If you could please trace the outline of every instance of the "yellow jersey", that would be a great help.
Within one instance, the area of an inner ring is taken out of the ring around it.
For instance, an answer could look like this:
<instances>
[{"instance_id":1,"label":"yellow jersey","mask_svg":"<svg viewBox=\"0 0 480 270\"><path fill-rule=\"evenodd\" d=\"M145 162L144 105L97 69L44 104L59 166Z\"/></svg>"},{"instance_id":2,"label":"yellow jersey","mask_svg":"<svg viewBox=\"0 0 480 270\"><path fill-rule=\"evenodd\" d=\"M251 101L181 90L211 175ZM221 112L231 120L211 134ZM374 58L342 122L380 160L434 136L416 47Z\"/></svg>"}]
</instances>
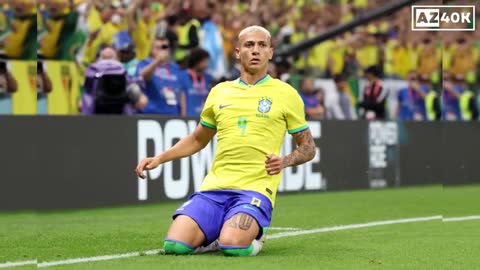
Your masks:
<instances>
[{"instance_id":1,"label":"yellow jersey","mask_svg":"<svg viewBox=\"0 0 480 270\"><path fill-rule=\"evenodd\" d=\"M291 134L302 131L308 128L304 111L304 104L298 92L290 85L267 75L252 86L239 79L221 83L213 87L206 100L200 119L202 125L217 130L217 148L212 168L205 178L201 186L200 191L226 189L249 190L258 192L266 196L274 205L277 189L281 178L281 174L269 176L265 168L266 155L271 154L279 155L286 131Z\"/></svg>"}]
</instances>

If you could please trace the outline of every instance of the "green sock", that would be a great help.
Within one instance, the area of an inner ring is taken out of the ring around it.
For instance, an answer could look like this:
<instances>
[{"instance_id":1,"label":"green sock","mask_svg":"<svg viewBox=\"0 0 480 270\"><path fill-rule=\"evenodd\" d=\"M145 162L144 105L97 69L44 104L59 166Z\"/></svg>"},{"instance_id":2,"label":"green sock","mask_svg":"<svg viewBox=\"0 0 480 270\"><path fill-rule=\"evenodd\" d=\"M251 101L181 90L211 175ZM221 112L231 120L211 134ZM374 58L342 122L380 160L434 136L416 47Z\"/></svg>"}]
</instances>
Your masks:
<instances>
[{"instance_id":1,"label":"green sock","mask_svg":"<svg viewBox=\"0 0 480 270\"><path fill-rule=\"evenodd\" d=\"M194 249L188 245L179 241L165 240L163 246L165 253L165 254L184 255L188 255L193 254Z\"/></svg>"},{"instance_id":2,"label":"green sock","mask_svg":"<svg viewBox=\"0 0 480 270\"><path fill-rule=\"evenodd\" d=\"M251 244L250 246L243 248L222 247L221 248L222 251L224 255L229 256L251 256L254 248L255 247Z\"/></svg>"}]
</instances>

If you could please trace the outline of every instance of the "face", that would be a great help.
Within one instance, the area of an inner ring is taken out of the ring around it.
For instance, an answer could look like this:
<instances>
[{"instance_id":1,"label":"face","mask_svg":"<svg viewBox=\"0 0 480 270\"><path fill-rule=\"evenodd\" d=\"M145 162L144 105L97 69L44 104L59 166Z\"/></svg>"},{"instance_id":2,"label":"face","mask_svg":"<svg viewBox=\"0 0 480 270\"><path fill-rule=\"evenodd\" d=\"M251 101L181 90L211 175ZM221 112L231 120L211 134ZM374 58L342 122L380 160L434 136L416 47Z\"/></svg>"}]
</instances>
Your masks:
<instances>
[{"instance_id":1,"label":"face","mask_svg":"<svg viewBox=\"0 0 480 270\"><path fill-rule=\"evenodd\" d=\"M260 71L266 71L268 67L268 62L272 59L273 53L273 49L271 46L270 40L266 34L260 31L255 31L243 34L238 41L237 48L235 48L236 58L239 59L241 64L246 71L250 73L256 73Z\"/></svg>"},{"instance_id":2,"label":"face","mask_svg":"<svg viewBox=\"0 0 480 270\"><path fill-rule=\"evenodd\" d=\"M302 81L301 88L302 92L309 93L313 91L314 89L314 84L312 79L305 79Z\"/></svg>"},{"instance_id":3,"label":"face","mask_svg":"<svg viewBox=\"0 0 480 270\"><path fill-rule=\"evenodd\" d=\"M155 58L159 57L164 58L168 58L170 55L170 50L169 41L167 40L155 40L152 46L152 56Z\"/></svg>"},{"instance_id":4,"label":"face","mask_svg":"<svg viewBox=\"0 0 480 270\"><path fill-rule=\"evenodd\" d=\"M341 80L337 82L337 89L341 91L344 91L345 90L347 85L345 81Z\"/></svg>"},{"instance_id":5,"label":"face","mask_svg":"<svg viewBox=\"0 0 480 270\"><path fill-rule=\"evenodd\" d=\"M199 72L203 72L208 69L209 61L210 61L209 58L206 58L204 59L196 65L195 69L197 69L195 70Z\"/></svg>"},{"instance_id":6,"label":"face","mask_svg":"<svg viewBox=\"0 0 480 270\"><path fill-rule=\"evenodd\" d=\"M410 72L408 75L408 82L410 86L412 86L418 83L418 77L416 73Z\"/></svg>"},{"instance_id":7,"label":"face","mask_svg":"<svg viewBox=\"0 0 480 270\"><path fill-rule=\"evenodd\" d=\"M372 74L368 73L366 73L365 76L369 82L371 82L375 80L375 78Z\"/></svg>"},{"instance_id":8,"label":"face","mask_svg":"<svg viewBox=\"0 0 480 270\"><path fill-rule=\"evenodd\" d=\"M124 50L121 50L117 51L117 55L120 62L127 62L134 58L135 56L135 54L132 49L128 49Z\"/></svg>"}]
</instances>

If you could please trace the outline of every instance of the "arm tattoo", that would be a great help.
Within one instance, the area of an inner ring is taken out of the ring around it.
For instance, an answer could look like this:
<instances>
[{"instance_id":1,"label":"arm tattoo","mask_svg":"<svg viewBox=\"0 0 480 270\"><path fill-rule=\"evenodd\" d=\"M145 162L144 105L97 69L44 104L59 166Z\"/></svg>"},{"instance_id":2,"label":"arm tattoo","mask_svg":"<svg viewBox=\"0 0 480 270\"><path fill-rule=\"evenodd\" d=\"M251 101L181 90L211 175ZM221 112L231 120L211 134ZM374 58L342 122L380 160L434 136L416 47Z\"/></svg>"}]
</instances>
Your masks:
<instances>
[{"instance_id":1,"label":"arm tattoo","mask_svg":"<svg viewBox=\"0 0 480 270\"><path fill-rule=\"evenodd\" d=\"M234 215L229 223L229 226L233 228L239 228L242 230L248 230L251 226L254 219L249 215L243 213L239 213L239 214Z\"/></svg>"},{"instance_id":2,"label":"arm tattoo","mask_svg":"<svg viewBox=\"0 0 480 270\"><path fill-rule=\"evenodd\" d=\"M283 167L294 166L302 164L314 158L316 150L312 135L309 129L293 134L292 136L298 146L292 153L288 155L283 158Z\"/></svg>"}]
</instances>

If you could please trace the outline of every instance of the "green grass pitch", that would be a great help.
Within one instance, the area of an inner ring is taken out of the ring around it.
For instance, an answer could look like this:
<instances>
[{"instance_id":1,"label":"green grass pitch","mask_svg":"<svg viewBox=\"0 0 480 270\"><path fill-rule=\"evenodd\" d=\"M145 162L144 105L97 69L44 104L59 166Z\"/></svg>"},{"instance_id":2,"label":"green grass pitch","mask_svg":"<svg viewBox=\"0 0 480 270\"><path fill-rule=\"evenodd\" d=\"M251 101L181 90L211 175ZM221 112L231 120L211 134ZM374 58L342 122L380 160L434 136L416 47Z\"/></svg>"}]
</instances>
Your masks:
<instances>
[{"instance_id":1,"label":"green grass pitch","mask_svg":"<svg viewBox=\"0 0 480 270\"><path fill-rule=\"evenodd\" d=\"M448 222L436 220L316 233L268 240L259 256L239 258L224 257L219 253L189 256L148 255L105 261L61 265L43 268L68 270L91 269L111 270L116 269L166 269L170 270L197 269L213 270L220 269L234 270L239 269L386 269L480 269L480 220ZM3 262L34 260L44 262L134 252L161 248L164 235L169 224L171 215L180 202L174 202L125 207L44 212L0 213L0 266ZM431 186L375 190L279 195L274 212L272 227L293 227L301 230L406 218L442 215L446 218L476 215L480 215L480 185L456 187ZM13 269L38 269L35 265L10 268ZM270 230L269 234L280 234L281 230Z\"/></svg>"}]
</instances>

